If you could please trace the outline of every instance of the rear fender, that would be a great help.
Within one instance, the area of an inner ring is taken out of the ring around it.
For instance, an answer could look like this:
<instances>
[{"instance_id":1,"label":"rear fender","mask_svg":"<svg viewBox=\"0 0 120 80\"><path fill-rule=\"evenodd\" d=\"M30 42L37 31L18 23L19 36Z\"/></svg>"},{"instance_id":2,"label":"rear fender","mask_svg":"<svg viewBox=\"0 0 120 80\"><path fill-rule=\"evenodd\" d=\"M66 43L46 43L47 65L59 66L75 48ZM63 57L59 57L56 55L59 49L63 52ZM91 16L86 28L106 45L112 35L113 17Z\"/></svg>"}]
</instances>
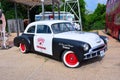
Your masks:
<instances>
[{"instance_id":1,"label":"rear fender","mask_svg":"<svg viewBox=\"0 0 120 80\"><path fill-rule=\"evenodd\" d=\"M19 47L20 43L25 43L27 47L28 50L30 47L30 41L27 37L21 36L18 37L15 37L14 40L14 45L18 47Z\"/></svg>"}]
</instances>

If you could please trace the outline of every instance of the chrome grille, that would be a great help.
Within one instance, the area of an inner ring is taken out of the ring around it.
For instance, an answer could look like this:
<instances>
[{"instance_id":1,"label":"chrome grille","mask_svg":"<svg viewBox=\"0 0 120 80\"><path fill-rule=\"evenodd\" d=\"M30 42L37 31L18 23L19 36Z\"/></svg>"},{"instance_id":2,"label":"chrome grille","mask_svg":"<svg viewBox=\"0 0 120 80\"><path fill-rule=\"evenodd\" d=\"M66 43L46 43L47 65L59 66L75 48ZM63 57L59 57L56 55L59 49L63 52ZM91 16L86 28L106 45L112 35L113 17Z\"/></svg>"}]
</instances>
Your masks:
<instances>
[{"instance_id":1,"label":"chrome grille","mask_svg":"<svg viewBox=\"0 0 120 80\"><path fill-rule=\"evenodd\" d=\"M103 49L105 46L106 45L101 45L103 46L100 46L92 50L93 51L95 51Z\"/></svg>"},{"instance_id":2,"label":"chrome grille","mask_svg":"<svg viewBox=\"0 0 120 80\"><path fill-rule=\"evenodd\" d=\"M100 51L102 51L103 49L104 53L107 49L107 45L102 45L98 46L94 48L90 49L88 53L84 54L84 60L92 58L99 56L100 56Z\"/></svg>"}]
</instances>

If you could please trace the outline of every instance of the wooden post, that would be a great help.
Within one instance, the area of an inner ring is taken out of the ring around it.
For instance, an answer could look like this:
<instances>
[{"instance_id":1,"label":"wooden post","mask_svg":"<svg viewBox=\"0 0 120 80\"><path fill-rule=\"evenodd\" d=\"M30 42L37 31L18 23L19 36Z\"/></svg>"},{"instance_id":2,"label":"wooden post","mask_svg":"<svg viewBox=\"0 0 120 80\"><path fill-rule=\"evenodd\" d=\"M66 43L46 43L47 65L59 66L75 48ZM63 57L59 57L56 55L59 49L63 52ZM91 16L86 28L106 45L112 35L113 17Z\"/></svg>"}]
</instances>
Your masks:
<instances>
[{"instance_id":1,"label":"wooden post","mask_svg":"<svg viewBox=\"0 0 120 80\"><path fill-rule=\"evenodd\" d=\"M17 3L14 3L15 11L16 24L17 32L17 36L19 36L19 33L18 22L17 9Z\"/></svg>"},{"instance_id":2,"label":"wooden post","mask_svg":"<svg viewBox=\"0 0 120 80\"><path fill-rule=\"evenodd\" d=\"M29 23L28 21L29 24L30 22L30 11L28 10L30 10L28 6L27 8L27 13Z\"/></svg>"},{"instance_id":3,"label":"wooden post","mask_svg":"<svg viewBox=\"0 0 120 80\"><path fill-rule=\"evenodd\" d=\"M52 11L53 15L52 13L53 17L53 21L54 19L54 9L55 3L54 5L54 0L52 0Z\"/></svg>"},{"instance_id":4,"label":"wooden post","mask_svg":"<svg viewBox=\"0 0 120 80\"><path fill-rule=\"evenodd\" d=\"M45 18L45 13L44 4L44 0L41 0L42 4L42 15L43 21Z\"/></svg>"},{"instance_id":5,"label":"wooden post","mask_svg":"<svg viewBox=\"0 0 120 80\"><path fill-rule=\"evenodd\" d=\"M60 2L58 1L57 5L58 3L58 18L60 21Z\"/></svg>"}]
</instances>

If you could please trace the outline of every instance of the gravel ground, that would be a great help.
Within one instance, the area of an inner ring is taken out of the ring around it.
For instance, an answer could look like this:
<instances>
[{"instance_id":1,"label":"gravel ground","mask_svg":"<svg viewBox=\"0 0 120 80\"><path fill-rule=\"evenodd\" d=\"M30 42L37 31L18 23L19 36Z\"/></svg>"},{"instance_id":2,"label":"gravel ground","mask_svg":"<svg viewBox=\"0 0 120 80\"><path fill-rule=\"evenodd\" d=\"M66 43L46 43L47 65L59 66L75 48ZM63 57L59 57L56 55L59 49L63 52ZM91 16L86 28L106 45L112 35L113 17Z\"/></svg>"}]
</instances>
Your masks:
<instances>
[{"instance_id":1,"label":"gravel ground","mask_svg":"<svg viewBox=\"0 0 120 80\"><path fill-rule=\"evenodd\" d=\"M120 80L120 42L119 42L111 37L109 36L108 50L106 53L105 57L102 60L98 58L93 59L85 61L81 63L82 66L78 68L73 69L65 67L61 62L45 57L40 55L31 53L29 54L23 54L17 49L19 48L14 47L7 50L0 50L0 80ZM102 31L99 31L100 34L105 35Z\"/></svg>"}]
</instances>

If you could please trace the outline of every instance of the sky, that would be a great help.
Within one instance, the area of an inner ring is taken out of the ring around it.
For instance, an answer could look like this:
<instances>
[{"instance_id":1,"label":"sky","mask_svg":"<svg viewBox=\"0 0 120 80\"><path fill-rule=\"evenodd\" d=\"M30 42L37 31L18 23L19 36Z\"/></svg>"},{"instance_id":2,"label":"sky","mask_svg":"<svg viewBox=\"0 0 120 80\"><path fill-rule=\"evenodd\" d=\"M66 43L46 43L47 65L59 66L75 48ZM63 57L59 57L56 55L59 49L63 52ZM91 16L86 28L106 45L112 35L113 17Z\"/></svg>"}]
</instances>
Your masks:
<instances>
[{"instance_id":1,"label":"sky","mask_svg":"<svg viewBox=\"0 0 120 80\"><path fill-rule=\"evenodd\" d=\"M107 0L85 0L86 4L86 9L90 11L94 11L96 8L98 3L105 4L106 4Z\"/></svg>"}]
</instances>

